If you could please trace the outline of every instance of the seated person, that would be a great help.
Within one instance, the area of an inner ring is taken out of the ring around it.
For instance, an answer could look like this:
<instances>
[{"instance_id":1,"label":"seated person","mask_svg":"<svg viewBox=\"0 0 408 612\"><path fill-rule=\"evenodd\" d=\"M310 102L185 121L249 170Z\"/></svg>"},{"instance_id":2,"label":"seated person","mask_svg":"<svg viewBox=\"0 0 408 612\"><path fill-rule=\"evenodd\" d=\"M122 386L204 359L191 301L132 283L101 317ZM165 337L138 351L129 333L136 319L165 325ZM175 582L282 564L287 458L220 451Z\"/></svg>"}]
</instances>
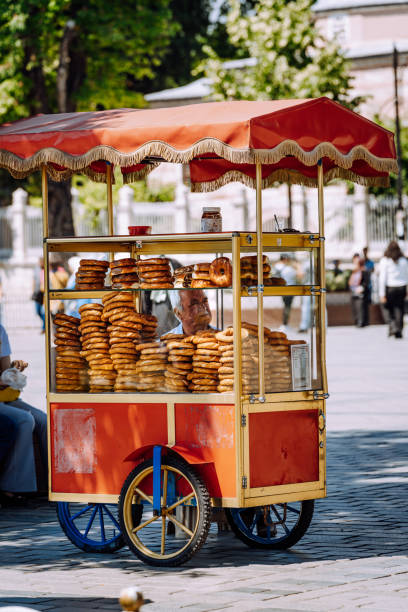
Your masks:
<instances>
[{"instance_id":1,"label":"seated person","mask_svg":"<svg viewBox=\"0 0 408 612\"><path fill-rule=\"evenodd\" d=\"M37 492L37 482L35 466L33 438L33 431L37 431L40 447L42 463L47 467L47 418L45 413L38 409L33 407L19 399L8 401L7 397L2 401L1 397L6 385L0 385L0 417L8 417L17 428L17 435L15 441L4 462L0 476L0 490L3 494L1 503L4 504L8 498L11 502L17 493ZM0 373L13 366L22 372L28 364L20 360L10 361L11 350L7 334L4 328L0 324Z\"/></svg>"},{"instance_id":2,"label":"seated person","mask_svg":"<svg viewBox=\"0 0 408 612\"><path fill-rule=\"evenodd\" d=\"M177 334L194 335L197 331L210 329L211 313L207 296L202 289L185 289L187 290L169 291L170 298L174 312L180 323L168 333Z\"/></svg>"}]
</instances>

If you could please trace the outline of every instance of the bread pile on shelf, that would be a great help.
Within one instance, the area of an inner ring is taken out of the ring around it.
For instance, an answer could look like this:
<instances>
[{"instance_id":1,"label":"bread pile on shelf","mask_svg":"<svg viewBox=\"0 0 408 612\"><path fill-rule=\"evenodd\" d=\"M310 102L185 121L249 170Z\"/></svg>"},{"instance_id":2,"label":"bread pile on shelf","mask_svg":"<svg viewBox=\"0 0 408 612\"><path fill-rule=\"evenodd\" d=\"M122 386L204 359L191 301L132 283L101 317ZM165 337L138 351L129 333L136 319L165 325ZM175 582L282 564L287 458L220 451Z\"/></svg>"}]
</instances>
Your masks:
<instances>
[{"instance_id":1,"label":"bread pile on shelf","mask_svg":"<svg viewBox=\"0 0 408 612\"><path fill-rule=\"evenodd\" d=\"M81 332L81 343L82 347L81 356L85 358L88 363L89 368L88 373L89 378L90 392L106 392L112 390L116 376L111 358L109 352L109 338L105 322L102 319L102 305L94 303L84 305L79 308L79 312L81 316L79 328Z\"/></svg>"},{"instance_id":2,"label":"bread pile on shelf","mask_svg":"<svg viewBox=\"0 0 408 612\"><path fill-rule=\"evenodd\" d=\"M216 338L218 342L218 348L220 356L220 366L218 370L218 374L219 384L217 388L218 392L232 392L234 383L234 370L233 331L233 327L229 327L222 331L217 333Z\"/></svg>"},{"instance_id":3,"label":"bread pile on shelf","mask_svg":"<svg viewBox=\"0 0 408 612\"><path fill-rule=\"evenodd\" d=\"M210 263L198 263L194 265L190 287L194 288L222 288L231 287L232 283L232 264L228 257L218 257Z\"/></svg>"},{"instance_id":4,"label":"bread pile on shelf","mask_svg":"<svg viewBox=\"0 0 408 612\"><path fill-rule=\"evenodd\" d=\"M109 355L115 371L114 391L124 391L136 389L134 382L134 369L138 356L138 352L136 346L141 340L142 321L141 316L137 313L135 308L132 294L125 292L109 292L102 298L103 306L102 320L109 323L107 328L109 347Z\"/></svg>"},{"instance_id":5,"label":"bread pile on shelf","mask_svg":"<svg viewBox=\"0 0 408 612\"><path fill-rule=\"evenodd\" d=\"M136 348L139 353L139 358L134 368L134 382L137 390L141 392L156 392L165 391L165 372L167 368L167 359L168 349L165 343L159 341L136 344Z\"/></svg>"},{"instance_id":6,"label":"bread pile on shelf","mask_svg":"<svg viewBox=\"0 0 408 612\"><path fill-rule=\"evenodd\" d=\"M81 290L101 290L104 288L106 275L109 265L107 261L87 259L81 259L78 270L75 277L75 288Z\"/></svg>"},{"instance_id":7,"label":"bread pile on shelf","mask_svg":"<svg viewBox=\"0 0 408 612\"><path fill-rule=\"evenodd\" d=\"M192 278L194 267L194 265L187 266L183 266L179 268L174 271L174 288L187 288L191 286Z\"/></svg>"},{"instance_id":8,"label":"bread pile on shelf","mask_svg":"<svg viewBox=\"0 0 408 612\"><path fill-rule=\"evenodd\" d=\"M247 256L241 257L240 263L241 285L244 286L253 286L257 285L257 255L252 256ZM269 260L267 256L263 254L263 282L264 286L282 286L286 285L285 279L278 277L270 277L271 268Z\"/></svg>"},{"instance_id":9,"label":"bread pile on shelf","mask_svg":"<svg viewBox=\"0 0 408 612\"><path fill-rule=\"evenodd\" d=\"M192 359L192 371L187 377L189 381L189 390L193 392L202 393L207 393L216 392L219 383L218 376L218 370L220 366L220 359L218 347L218 342L216 338L216 332L211 329L206 331L198 331L195 335L190 337L195 346L195 350Z\"/></svg>"},{"instance_id":10,"label":"bread pile on shelf","mask_svg":"<svg viewBox=\"0 0 408 612\"><path fill-rule=\"evenodd\" d=\"M139 279L137 269L137 261L129 257L113 261L109 264L111 276L111 288L115 290L132 289L139 288Z\"/></svg>"},{"instance_id":11,"label":"bread pile on shelf","mask_svg":"<svg viewBox=\"0 0 408 612\"><path fill-rule=\"evenodd\" d=\"M62 314L57 314L54 319L55 328L56 362L56 392L86 391L88 382L86 363L81 354L81 346L79 325L80 321L78 318Z\"/></svg>"},{"instance_id":12,"label":"bread pile on shelf","mask_svg":"<svg viewBox=\"0 0 408 612\"><path fill-rule=\"evenodd\" d=\"M142 325L141 334L141 342L149 342L157 339L157 335L158 319L153 315L141 313L139 314Z\"/></svg>"},{"instance_id":13,"label":"bread pile on shelf","mask_svg":"<svg viewBox=\"0 0 408 612\"><path fill-rule=\"evenodd\" d=\"M148 290L151 289L169 289L173 288L173 279L170 267L169 259L165 258L148 258L150 259L139 260L137 263L137 268L140 281L140 288Z\"/></svg>"},{"instance_id":14,"label":"bread pile on shelf","mask_svg":"<svg viewBox=\"0 0 408 612\"><path fill-rule=\"evenodd\" d=\"M191 337L187 337L182 334L167 334L160 339L165 343L168 350L167 361L167 366L164 373L165 379L165 385L166 391L173 392L187 392L189 383L188 376L192 369L192 360L194 353L195 346L191 340Z\"/></svg>"}]
</instances>

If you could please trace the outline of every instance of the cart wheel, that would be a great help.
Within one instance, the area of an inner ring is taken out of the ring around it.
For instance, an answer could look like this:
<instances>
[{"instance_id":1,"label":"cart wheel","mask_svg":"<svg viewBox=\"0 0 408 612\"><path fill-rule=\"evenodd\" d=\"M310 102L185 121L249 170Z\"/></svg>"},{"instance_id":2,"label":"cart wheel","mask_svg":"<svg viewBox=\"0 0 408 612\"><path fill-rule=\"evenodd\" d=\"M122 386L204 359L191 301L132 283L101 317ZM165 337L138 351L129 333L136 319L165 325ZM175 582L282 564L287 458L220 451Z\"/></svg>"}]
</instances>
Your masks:
<instances>
[{"instance_id":1,"label":"cart wheel","mask_svg":"<svg viewBox=\"0 0 408 612\"><path fill-rule=\"evenodd\" d=\"M302 538L311 523L314 507L314 499L300 502L293 502L242 509L225 509L229 524L237 537L250 547L268 549L285 549L291 547Z\"/></svg>"},{"instance_id":2,"label":"cart wheel","mask_svg":"<svg viewBox=\"0 0 408 612\"><path fill-rule=\"evenodd\" d=\"M123 485L119 501L119 517L123 535L130 549L136 556L147 564L164 567L180 565L188 560L204 544L210 527L211 507L210 498L206 487L202 480L186 462L175 457L167 456L162 459L160 476L161 490L161 510L153 512L153 460L144 461L130 473ZM132 506L143 502L143 517L137 525L132 518Z\"/></svg>"},{"instance_id":3,"label":"cart wheel","mask_svg":"<svg viewBox=\"0 0 408 612\"><path fill-rule=\"evenodd\" d=\"M108 553L113 552L123 547L125 543L122 536L117 514L117 505L96 504L92 503L87 504L63 502L57 502L57 515L61 527L70 541L79 548L87 552L98 553Z\"/></svg>"}]
</instances>

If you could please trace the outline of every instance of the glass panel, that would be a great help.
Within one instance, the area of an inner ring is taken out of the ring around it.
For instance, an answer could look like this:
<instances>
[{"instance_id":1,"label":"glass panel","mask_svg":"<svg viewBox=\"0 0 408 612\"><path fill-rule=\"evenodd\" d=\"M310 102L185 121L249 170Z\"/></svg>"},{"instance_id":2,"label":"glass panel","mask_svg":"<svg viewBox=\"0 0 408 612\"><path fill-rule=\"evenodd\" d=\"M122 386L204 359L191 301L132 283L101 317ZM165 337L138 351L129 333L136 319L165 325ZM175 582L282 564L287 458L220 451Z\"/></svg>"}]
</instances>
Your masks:
<instances>
[{"instance_id":1,"label":"glass panel","mask_svg":"<svg viewBox=\"0 0 408 612\"><path fill-rule=\"evenodd\" d=\"M317 270L312 250L276 252L265 248L263 256L263 283L265 287L270 286L282 286L309 285L317 283ZM241 282L242 286L253 286L257 285L257 269L256 256L252 251L252 254L242 253L241 258Z\"/></svg>"}]
</instances>

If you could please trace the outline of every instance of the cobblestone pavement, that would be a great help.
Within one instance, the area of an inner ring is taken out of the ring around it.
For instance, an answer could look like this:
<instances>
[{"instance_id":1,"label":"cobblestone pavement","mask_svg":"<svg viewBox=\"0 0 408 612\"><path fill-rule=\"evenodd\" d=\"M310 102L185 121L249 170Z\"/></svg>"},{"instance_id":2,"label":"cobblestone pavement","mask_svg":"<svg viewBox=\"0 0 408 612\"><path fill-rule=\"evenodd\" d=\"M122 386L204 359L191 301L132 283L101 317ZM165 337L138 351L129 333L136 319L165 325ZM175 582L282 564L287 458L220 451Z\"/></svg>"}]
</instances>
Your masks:
<instances>
[{"instance_id":1,"label":"cobblestone pavement","mask_svg":"<svg viewBox=\"0 0 408 612\"><path fill-rule=\"evenodd\" d=\"M328 357L331 398L328 403L328 497L317 502L312 524L305 536L292 550L283 552L252 551L230 533L212 531L204 548L186 565L176 569L158 570L143 565L125 549L110 555L86 554L70 544L59 528L53 505L31 502L28 509L0 509L0 605L26 605L38 610L121 610L116 598L124 586L138 585L150 602L142 609L147 612L184 610L193 612L214 610L267 611L296 610L304 612L340 610L407 610L408 592L408 444L408 391L406 376L408 340L391 341L386 338L384 328L374 327L362 330L343 328L329 330ZM17 337L13 341L17 347L20 341Z\"/></svg>"}]
</instances>

